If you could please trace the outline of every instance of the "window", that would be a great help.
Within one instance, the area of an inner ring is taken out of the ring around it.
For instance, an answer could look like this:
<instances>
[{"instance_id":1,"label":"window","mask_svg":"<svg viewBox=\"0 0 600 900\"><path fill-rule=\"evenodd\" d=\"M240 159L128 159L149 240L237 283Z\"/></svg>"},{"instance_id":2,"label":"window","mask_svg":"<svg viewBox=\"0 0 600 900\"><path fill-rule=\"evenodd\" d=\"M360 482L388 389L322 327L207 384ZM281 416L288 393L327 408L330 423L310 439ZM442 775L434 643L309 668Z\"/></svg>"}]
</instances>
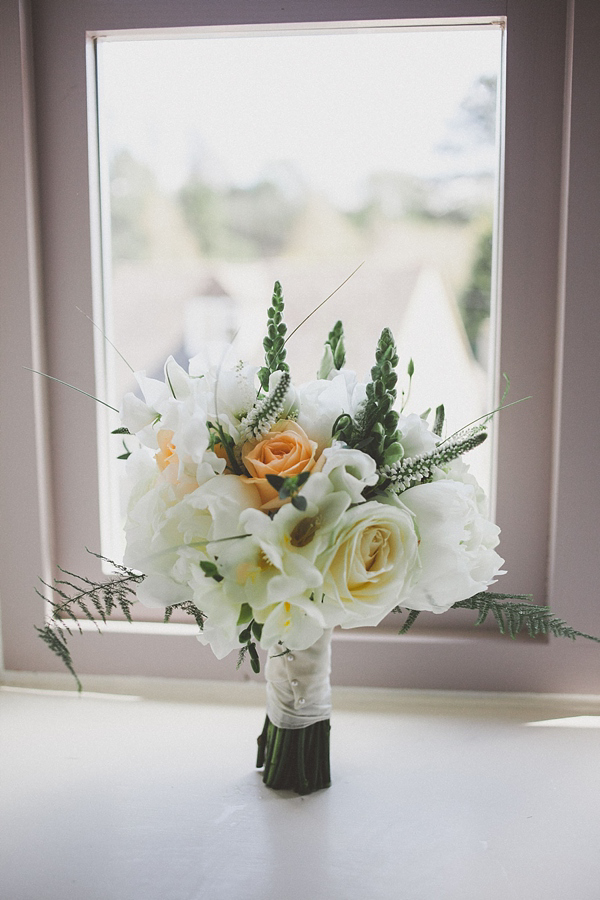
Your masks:
<instances>
[{"instance_id":1,"label":"window","mask_svg":"<svg viewBox=\"0 0 600 900\"><path fill-rule=\"evenodd\" d=\"M448 434L486 414L495 404L495 308L491 310L493 245L497 244L499 151L502 144L503 28L499 21L466 28L430 25L428 29L337 25L319 33L205 32L179 39L146 36L136 40L108 36L97 40L95 50L98 103L100 202L103 221L103 324L119 352L96 346L106 358L105 382L99 382L96 393L117 408L124 393L138 387L123 359L159 378L169 354L184 366L197 353L210 365L261 361L266 312L275 279L283 283L288 326L292 331L323 298L345 284L287 345L288 360L296 385L315 377L326 335L336 320L343 319L348 365L364 378L373 364L376 342L384 326L392 327L399 350L400 391L408 391L407 366L411 358L415 367L407 410L419 413L444 401ZM109 442L101 457L113 462L104 495L114 498L112 523L103 523L103 554L118 559L122 504L118 500L120 441L109 435L117 420L100 431ZM471 469L485 487L491 486L490 440L470 456ZM451 615L435 621L449 628Z\"/></svg>"},{"instance_id":2,"label":"window","mask_svg":"<svg viewBox=\"0 0 600 900\"><path fill-rule=\"evenodd\" d=\"M96 6L75 7L66 0L31 5L31 28L27 28L26 6L10 1L2 9L6 67L12 89L1 100L14 142L3 148L3 215L9 211L2 251L8 264L4 290L19 300L5 306L2 339L8 375L2 381L3 421L22 422L23 445L19 460L25 479L3 473L0 487L3 521L14 523L2 547L3 636L6 668L39 670L52 666L31 627L41 610L30 590L36 573L44 571L44 554L77 571L85 567L83 544L99 547L95 407L50 385L34 388L22 379L14 391L15 374L30 357L33 334L34 365L93 392L93 340L86 320L73 314L76 305L91 313L89 297L98 295L102 272L89 222L97 223L97 192L89 189L85 48L94 38L117 30L264 25L276 29L292 20L318 24L343 21L360 13L339 0L295 5L291 13L270 2L220 6L183 2L175 9L157 1L140 5L112 0ZM584 382L573 408L560 401L573 402L574 373L585 371L585 355L578 341L581 308L592 322L599 312L583 304L583 257L586 192L574 164L595 122L576 54L580 41L582 66L595 59L576 20L570 206L562 182L564 80L568 18L566 0L548 9L536 0L499 2L428 0L391 4L378 0L365 5L363 18L397 26L402 15L447 17L448 24L507 16L506 124L500 368L510 374L515 393L532 393L535 400L504 415L499 427L497 519L503 528L502 550L511 574L504 579L505 590L530 589L538 599L547 598L549 528L554 521L552 603L557 612L584 630L599 631L584 588L592 584L590 557L562 542L563 522L574 523L568 494L580 497L584 512L592 509L593 487L583 488L577 466L583 447L569 461L559 451L572 448L568 428L586 390ZM548 645L507 644L496 638L476 639L470 631L408 637L344 634L334 649L334 679L343 682L421 687L491 689L599 690L588 650ZM78 670L232 678L230 661L219 664L188 639L173 632L167 637L151 634L85 634L76 649ZM566 296L559 339L558 392L554 394L557 299ZM28 107L28 91L29 65L35 70L35 107ZM582 440L592 459L596 432L584 429ZM571 585L578 598L570 607L564 586ZM36 286L42 286L43 307L36 305ZM31 165L33 148L37 149L37 169ZM47 527L52 511L56 528Z\"/></svg>"}]
</instances>

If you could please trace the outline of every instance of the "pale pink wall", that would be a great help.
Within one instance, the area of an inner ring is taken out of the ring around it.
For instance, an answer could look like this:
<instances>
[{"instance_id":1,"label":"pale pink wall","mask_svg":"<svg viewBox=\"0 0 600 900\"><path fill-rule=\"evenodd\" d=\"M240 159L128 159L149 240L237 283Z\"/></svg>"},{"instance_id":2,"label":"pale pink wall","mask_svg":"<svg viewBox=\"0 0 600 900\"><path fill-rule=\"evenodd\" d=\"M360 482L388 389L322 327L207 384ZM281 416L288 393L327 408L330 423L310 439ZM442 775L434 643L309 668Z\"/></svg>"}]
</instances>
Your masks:
<instances>
[{"instance_id":1,"label":"pale pink wall","mask_svg":"<svg viewBox=\"0 0 600 900\"><path fill-rule=\"evenodd\" d=\"M514 488L497 510L504 529L503 551L508 560L521 558L505 588L532 590L543 600L548 570L552 576L550 599L557 612L578 628L600 634L598 519L600 480L595 471L599 442L597 361L600 326L598 239L600 235L598 148L600 144L600 65L594 41L600 21L598 0L575 0L572 133L564 261L560 255L563 62L567 40L569 0L493 0L484 11L508 15L509 99L509 138L507 142L507 195L505 248L512 263L504 275L507 368L521 386L532 380L533 405L514 413L522 431L500 426L501 474ZM57 669L40 645L31 626L42 616L32 588L44 566L43 505L40 500L30 375L18 380L21 364L31 359L30 323L23 311L35 286L28 255L35 218L27 204L20 60L18 0L3 0L0 35L12 52L0 54L0 76L14 90L2 92L3 133L12 135L0 151L2 334L1 423L11 453L0 472L0 567L5 666L12 669ZM79 384L89 376L92 345L89 329L69 311L77 304L88 309L93 288L90 262L83 39L86 27L102 28L110 17L122 27L139 25L142 5L132 2L56 0L33 1L39 89L49 90L51 103L38 102L45 301L49 312L48 352L52 365L62 365L60 376ZM452 689L561 691L600 693L600 647L557 640L535 644L488 637L479 640L472 633L374 641L374 635L340 636L333 651L335 682ZM96 473L94 406L72 402L67 406L53 406L51 435L55 449L53 475L61 535L59 560L74 567L82 556L81 514L93 505ZM79 671L163 674L184 677L245 677L185 638L86 634L77 645L76 660ZM376 0L368 6L370 16L431 15L447 10L471 15L484 13L482 0ZM255 18L336 20L353 14L359 6L340 0L296 3L287 7L264 0ZM214 12L214 4L148 1L142 8L146 24L194 24ZM561 314L565 324L560 356L555 477L553 556L549 557L554 327ZM220 22L251 18L252 3L229 0L218 5ZM64 439L77 430L78 452L70 456ZM93 545L98 526L92 514L85 540ZM562 312L558 304L561 270L567 279ZM560 108L551 129L543 127L548 109ZM525 160L520 149L526 136L534 150Z\"/></svg>"}]
</instances>

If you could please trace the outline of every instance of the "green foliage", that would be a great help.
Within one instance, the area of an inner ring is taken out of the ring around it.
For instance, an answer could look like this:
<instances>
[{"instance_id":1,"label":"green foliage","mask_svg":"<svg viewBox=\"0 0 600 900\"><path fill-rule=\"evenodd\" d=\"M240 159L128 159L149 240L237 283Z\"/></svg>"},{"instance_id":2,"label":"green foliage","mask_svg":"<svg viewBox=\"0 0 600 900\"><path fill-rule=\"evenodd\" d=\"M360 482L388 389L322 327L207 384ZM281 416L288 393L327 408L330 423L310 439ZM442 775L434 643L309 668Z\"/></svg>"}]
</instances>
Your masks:
<instances>
[{"instance_id":1,"label":"green foliage","mask_svg":"<svg viewBox=\"0 0 600 900\"><path fill-rule=\"evenodd\" d=\"M213 579L217 582L223 581L223 576L219 572L217 566L213 562L206 560L201 560L200 563L200 567L204 573L206 577L209 577Z\"/></svg>"},{"instance_id":2,"label":"green foliage","mask_svg":"<svg viewBox=\"0 0 600 900\"><path fill-rule=\"evenodd\" d=\"M309 478L311 472L304 472L294 476L285 477L267 474L266 478L269 484L278 491L278 495L280 499L285 500L291 498L292 505L300 511L306 510L307 506L307 502L305 498L298 495L299 491Z\"/></svg>"},{"instance_id":3,"label":"green foliage","mask_svg":"<svg viewBox=\"0 0 600 900\"><path fill-rule=\"evenodd\" d=\"M397 429L398 414L393 408L397 393L396 388L397 376L394 370L398 362L398 358L394 339L391 330L385 327L378 342L376 353L376 364L371 370L371 381L366 388L366 399L359 409L354 420L348 415L341 415L333 425L333 437L344 442L348 447L362 450L374 459L379 467L392 464L401 457L402 450Z\"/></svg>"},{"instance_id":4,"label":"green foliage","mask_svg":"<svg viewBox=\"0 0 600 900\"><path fill-rule=\"evenodd\" d=\"M439 437L441 437L443 429L445 418L445 409L443 404L437 407L435 413L435 417L433 429L432 428L433 433Z\"/></svg>"},{"instance_id":5,"label":"green foliage","mask_svg":"<svg viewBox=\"0 0 600 900\"><path fill-rule=\"evenodd\" d=\"M246 655L249 655L252 670L257 674L260 672L260 660L255 641L260 642L263 628L262 624L256 622L253 616L252 609L248 604L244 603L241 608L237 624L247 626L240 632L238 640L243 645L239 651L236 666L238 670L245 660Z\"/></svg>"},{"instance_id":6,"label":"green foliage","mask_svg":"<svg viewBox=\"0 0 600 900\"><path fill-rule=\"evenodd\" d=\"M237 625L241 625L250 623L253 618L253 614L252 609L249 604L243 603L241 607L237 622Z\"/></svg>"},{"instance_id":7,"label":"green foliage","mask_svg":"<svg viewBox=\"0 0 600 900\"><path fill-rule=\"evenodd\" d=\"M284 303L281 283L275 281L271 305L268 310L267 334L263 342L265 353L265 366L259 370L258 375L263 390L268 391L269 377L275 371L289 372L289 368L286 362L285 337L288 328L283 320Z\"/></svg>"},{"instance_id":8,"label":"green foliage","mask_svg":"<svg viewBox=\"0 0 600 900\"><path fill-rule=\"evenodd\" d=\"M242 474L243 470L237 460L235 453L235 445L232 437L224 431L220 423L214 423L208 420L206 424L209 431L209 445L211 450L214 450L217 445L221 445L223 448L227 457L228 466L234 474Z\"/></svg>"},{"instance_id":9,"label":"green foliage","mask_svg":"<svg viewBox=\"0 0 600 900\"><path fill-rule=\"evenodd\" d=\"M123 439L122 444L125 452L116 457L118 458L117 459L127 460L131 454L131 452L127 446L124 440Z\"/></svg>"},{"instance_id":10,"label":"green foliage","mask_svg":"<svg viewBox=\"0 0 600 900\"><path fill-rule=\"evenodd\" d=\"M343 324L339 319L329 334L326 343L331 349L334 368L339 370L345 365L346 359L346 354L344 342Z\"/></svg>"},{"instance_id":11,"label":"green foliage","mask_svg":"<svg viewBox=\"0 0 600 900\"><path fill-rule=\"evenodd\" d=\"M467 599L453 604L452 609L467 609L476 611L478 615L474 625L479 626L484 622L489 614L492 614L497 623L501 634L507 634L513 639L525 629L532 638L540 634L552 634L557 637L566 637L573 640L580 637L600 643L600 638L583 633L574 629L561 619L554 615L548 606L541 606L533 604L531 595L498 593L483 591ZM413 625L421 611L412 609L398 634L405 635ZM397 606L392 612L404 613L405 609Z\"/></svg>"},{"instance_id":12,"label":"green foliage","mask_svg":"<svg viewBox=\"0 0 600 900\"><path fill-rule=\"evenodd\" d=\"M346 359L343 330L342 322L338 320L329 334L325 343L323 356L317 374L317 379L327 379L333 370L339 370L344 366Z\"/></svg>"},{"instance_id":13,"label":"green foliage","mask_svg":"<svg viewBox=\"0 0 600 900\"><path fill-rule=\"evenodd\" d=\"M255 674L260 674L260 661L255 643L251 640L253 621L240 635L239 640L243 645L240 649L235 669L239 669L245 660L246 655L249 655L251 667Z\"/></svg>"}]
</instances>

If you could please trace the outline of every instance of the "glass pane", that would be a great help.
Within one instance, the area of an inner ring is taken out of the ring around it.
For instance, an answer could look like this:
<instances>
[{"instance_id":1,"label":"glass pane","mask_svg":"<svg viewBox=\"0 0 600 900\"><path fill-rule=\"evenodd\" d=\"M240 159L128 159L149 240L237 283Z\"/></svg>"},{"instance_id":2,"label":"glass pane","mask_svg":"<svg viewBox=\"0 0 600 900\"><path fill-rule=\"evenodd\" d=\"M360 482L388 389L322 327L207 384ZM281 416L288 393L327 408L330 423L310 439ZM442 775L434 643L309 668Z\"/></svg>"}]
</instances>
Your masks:
<instances>
[{"instance_id":1,"label":"glass pane","mask_svg":"<svg viewBox=\"0 0 600 900\"><path fill-rule=\"evenodd\" d=\"M320 34L223 36L173 40L98 41L100 142L105 228L107 333L133 368L158 377L169 353L183 364L199 352L210 362L262 361L266 312L275 279L283 284L288 328L292 329L362 263L360 270L288 341L288 358L293 379L298 383L315 377L326 335L338 318L345 324L348 366L367 378L382 327L391 326L397 340L402 374L412 357L416 366L407 410L419 413L444 402L449 434L489 410L492 396L490 318L493 232L498 177L497 88L500 78L502 31L491 28L421 30L375 29ZM111 402L118 406L123 393L134 388L130 370L109 349ZM490 452L485 444L471 455L472 469L484 485L489 484Z\"/></svg>"}]
</instances>

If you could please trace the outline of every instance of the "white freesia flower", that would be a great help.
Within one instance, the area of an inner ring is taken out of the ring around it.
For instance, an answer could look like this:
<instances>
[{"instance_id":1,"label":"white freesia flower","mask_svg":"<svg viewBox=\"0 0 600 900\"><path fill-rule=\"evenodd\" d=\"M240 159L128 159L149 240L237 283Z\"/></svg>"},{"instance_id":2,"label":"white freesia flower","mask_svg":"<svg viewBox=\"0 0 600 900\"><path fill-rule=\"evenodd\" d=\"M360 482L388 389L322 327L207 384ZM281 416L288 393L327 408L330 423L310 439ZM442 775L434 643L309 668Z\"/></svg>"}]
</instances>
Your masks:
<instances>
[{"instance_id":1,"label":"white freesia flower","mask_svg":"<svg viewBox=\"0 0 600 900\"><path fill-rule=\"evenodd\" d=\"M164 367L165 377L163 381L147 377L145 372L134 373L144 398L140 399L131 393L125 395L121 409L121 422L131 433L136 435L142 444L154 449L157 447L156 438L156 428L176 430L178 419L178 406L192 396L192 388L189 376L171 355L167 360Z\"/></svg>"},{"instance_id":2,"label":"white freesia flower","mask_svg":"<svg viewBox=\"0 0 600 900\"><path fill-rule=\"evenodd\" d=\"M120 412L121 423L144 445L155 449L157 446L154 425L162 418L159 408L163 410L169 398L168 387L162 382L146 377L145 371L135 375L144 396L143 400L132 393L124 394Z\"/></svg>"},{"instance_id":3,"label":"white freesia flower","mask_svg":"<svg viewBox=\"0 0 600 900\"><path fill-rule=\"evenodd\" d=\"M158 415L157 411L153 409L145 402L137 396L131 392L124 395L121 406L120 416L122 425L128 429L131 434L136 434L154 423Z\"/></svg>"},{"instance_id":4,"label":"white freesia flower","mask_svg":"<svg viewBox=\"0 0 600 900\"><path fill-rule=\"evenodd\" d=\"M236 619L222 614L224 607L220 608L216 603L213 612L205 622L202 631L197 636L198 641L204 645L209 645L215 656L219 659L223 659L232 651L240 649L239 636L243 626L236 626Z\"/></svg>"},{"instance_id":5,"label":"white freesia flower","mask_svg":"<svg viewBox=\"0 0 600 900\"><path fill-rule=\"evenodd\" d=\"M350 504L350 496L345 492L336 492L327 476L318 473L310 476L301 493L307 502L306 510L299 510L290 503L283 507L272 518L257 509L248 509L240 515L240 528L249 536L240 540L211 544L209 548L227 585L231 596L236 598L238 604L247 603L252 607L256 621L264 625L261 643L266 649L281 640L291 649L304 649L309 635L313 636L326 627L321 604L312 598L321 597L322 573L315 561L328 542L330 534ZM307 617L314 621L306 622Z\"/></svg>"},{"instance_id":6,"label":"white freesia flower","mask_svg":"<svg viewBox=\"0 0 600 900\"><path fill-rule=\"evenodd\" d=\"M352 504L364 503L363 491L368 486L374 486L378 480L376 469L376 464L373 458L359 450L346 448L341 442L335 441L331 447L325 449L317 464L317 468L328 477L336 491L344 491L349 494Z\"/></svg>"},{"instance_id":7,"label":"white freesia flower","mask_svg":"<svg viewBox=\"0 0 600 900\"><path fill-rule=\"evenodd\" d=\"M419 574L418 542L412 515L408 510L399 506L370 501L348 510L330 535L329 545L316 562L323 568L324 615L331 626L338 624L345 628L376 624L408 595Z\"/></svg>"},{"instance_id":8,"label":"white freesia flower","mask_svg":"<svg viewBox=\"0 0 600 900\"><path fill-rule=\"evenodd\" d=\"M401 603L408 608L442 613L449 609L454 603L472 596L490 585L501 572L503 560L494 550L499 540L499 528L481 514L477 489L471 484L448 480L440 480L411 488L402 494L402 503L414 514L420 541L419 550L422 566L420 579L408 598Z\"/></svg>"},{"instance_id":9,"label":"white freesia flower","mask_svg":"<svg viewBox=\"0 0 600 900\"><path fill-rule=\"evenodd\" d=\"M315 602L307 598L299 597L294 603L285 601L271 607L264 621L261 639L261 645L267 648L272 647L281 642L286 649L298 651L308 649L320 638L326 629L325 623L319 611L315 611Z\"/></svg>"},{"instance_id":10,"label":"white freesia flower","mask_svg":"<svg viewBox=\"0 0 600 900\"><path fill-rule=\"evenodd\" d=\"M240 515L243 510L258 505L260 501L257 490L243 483L236 475L224 475L208 482L187 498L188 515L180 524L184 542L194 544L194 530L197 514L208 514L211 520L210 539L202 549L202 558L215 563L220 572L221 568L220 560L221 548L234 544L243 544L246 540L240 526ZM238 638L243 627L238 624L243 599L229 580L219 573L220 581L206 575L200 566L200 557L188 569L189 585L194 603L207 617L203 631L198 638L202 643L209 643L218 658L222 658L232 650L240 647Z\"/></svg>"}]
</instances>

